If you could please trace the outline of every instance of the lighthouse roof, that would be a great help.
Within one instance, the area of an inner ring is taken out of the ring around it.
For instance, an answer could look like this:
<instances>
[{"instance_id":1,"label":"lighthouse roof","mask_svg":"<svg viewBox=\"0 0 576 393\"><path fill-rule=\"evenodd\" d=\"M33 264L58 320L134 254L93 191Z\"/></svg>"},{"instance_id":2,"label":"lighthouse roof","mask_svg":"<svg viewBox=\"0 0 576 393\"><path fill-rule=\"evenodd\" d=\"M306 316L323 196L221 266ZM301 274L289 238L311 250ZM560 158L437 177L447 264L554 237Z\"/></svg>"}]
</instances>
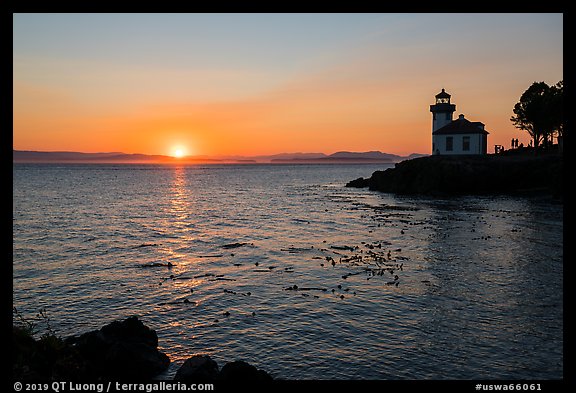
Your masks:
<instances>
[{"instance_id":1,"label":"lighthouse roof","mask_svg":"<svg viewBox=\"0 0 576 393\"><path fill-rule=\"evenodd\" d=\"M458 119L454 120L453 121L438 129L431 134L436 135L461 134L489 134L489 132L484 129L484 124L481 122L472 122L464 118L461 114Z\"/></svg>"},{"instance_id":2,"label":"lighthouse roof","mask_svg":"<svg viewBox=\"0 0 576 393\"><path fill-rule=\"evenodd\" d=\"M446 93L444 88L442 88L442 91L434 97L439 98L450 98L451 96L450 94Z\"/></svg>"}]
</instances>

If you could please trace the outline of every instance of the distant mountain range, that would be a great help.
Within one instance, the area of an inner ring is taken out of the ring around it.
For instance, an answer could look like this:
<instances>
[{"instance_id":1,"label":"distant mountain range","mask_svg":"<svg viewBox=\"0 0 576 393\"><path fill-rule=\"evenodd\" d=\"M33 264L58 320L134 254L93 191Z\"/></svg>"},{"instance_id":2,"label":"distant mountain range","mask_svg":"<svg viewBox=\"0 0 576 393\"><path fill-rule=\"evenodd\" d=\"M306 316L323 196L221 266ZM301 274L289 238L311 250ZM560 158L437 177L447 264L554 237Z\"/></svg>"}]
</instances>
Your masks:
<instances>
[{"instance_id":1,"label":"distant mountain range","mask_svg":"<svg viewBox=\"0 0 576 393\"><path fill-rule=\"evenodd\" d=\"M394 163L426 155L416 153L405 156L401 156L378 151L362 152L352 152L342 151L328 155L321 153L288 153L272 155L248 156L190 156L179 158L162 155L130 154L119 152L91 153L60 151L49 152L41 151L33 151L13 150L13 163L20 163L212 163L216 164L221 163Z\"/></svg>"},{"instance_id":2,"label":"distant mountain range","mask_svg":"<svg viewBox=\"0 0 576 393\"><path fill-rule=\"evenodd\" d=\"M354 152L340 151L342 152L337 152L330 155L320 154L313 157L298 157L298 156L283 158L271 158L270 162L310 162L321 163L338 162L361 163L378 162L393 163L402 161L408 159L424 156L424 154L420 154L414 153L408 156L403 156L387 153L383 153L379 151L361 152Z\"/></svg>"}]
</instances>

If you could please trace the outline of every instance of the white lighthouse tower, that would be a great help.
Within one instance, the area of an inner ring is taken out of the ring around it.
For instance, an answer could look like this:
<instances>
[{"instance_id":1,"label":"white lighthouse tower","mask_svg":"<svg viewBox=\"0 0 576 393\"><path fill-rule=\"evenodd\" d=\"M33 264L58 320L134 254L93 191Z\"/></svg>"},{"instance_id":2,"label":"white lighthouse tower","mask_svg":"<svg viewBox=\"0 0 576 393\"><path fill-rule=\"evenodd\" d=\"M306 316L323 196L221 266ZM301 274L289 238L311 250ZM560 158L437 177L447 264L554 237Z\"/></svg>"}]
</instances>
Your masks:
<instances>
[{"instance_id":1,"label":"white lighthouse tower","mask_svg":"<svg viewBox=\"0 0 576 393\"><path fill-rule=\"evenodd\" d=\"M434 105L430 105L430 110L433 114L432 131L433 132L446 125L450 123L453 119L453 114L455 111L456 105L450 103L450 99L451 95L445 92L443 87L441 92L435 96L436 98L436 102Z\"/></svg>"}]
</instances>

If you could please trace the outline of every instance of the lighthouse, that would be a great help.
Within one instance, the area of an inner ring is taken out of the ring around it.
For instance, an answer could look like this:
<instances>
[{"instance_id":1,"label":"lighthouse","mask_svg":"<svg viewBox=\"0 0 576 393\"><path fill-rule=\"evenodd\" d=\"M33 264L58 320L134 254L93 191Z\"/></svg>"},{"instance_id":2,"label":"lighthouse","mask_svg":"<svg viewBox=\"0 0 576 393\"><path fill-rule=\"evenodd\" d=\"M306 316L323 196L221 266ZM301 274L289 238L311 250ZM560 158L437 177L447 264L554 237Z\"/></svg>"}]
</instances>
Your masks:
<instances>
[{"instance_id":1,"label":"lighthouse","mask_svg":"<svg viewBox=\"0 0 576 393\"><path fill-rule=\"evenodd\" d=\"M436 102L434 105L430 105L430 110L433 115L432 130L433 132L446 125L453 120L453 114L456 108L455 104L451 104L450 101L451 95L446 92L444 88L442 88L441 92L435 96Z\"/></svg>"},{"instance_id":2,"label":"lighthouse","mask_svg":"<svg viewBox=\"0 0 576 393\"><path fill-rule=\"evenodd\" d=\"M463 114L459 115L458 119L453 120L453 115L457 106L450 103L451 96L444 89L434 97L436 98L435 104L429 106L433 116L432 123L432 154L437 155L479 155L487 153L487 137L489 133L485 128L483 122L472 122L466 119Z\"/></svg>"}]
</instances>

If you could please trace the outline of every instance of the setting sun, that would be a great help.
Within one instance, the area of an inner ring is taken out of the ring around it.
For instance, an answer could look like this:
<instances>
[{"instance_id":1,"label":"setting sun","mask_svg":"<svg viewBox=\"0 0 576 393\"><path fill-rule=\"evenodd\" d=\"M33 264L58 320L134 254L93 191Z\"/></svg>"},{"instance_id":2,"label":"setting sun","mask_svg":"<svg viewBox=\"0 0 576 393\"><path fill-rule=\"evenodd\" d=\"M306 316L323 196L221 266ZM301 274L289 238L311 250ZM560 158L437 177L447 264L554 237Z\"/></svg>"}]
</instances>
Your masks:
<instances>
[{"instance_id":1,"label":"setting sun","mask_svg":"<svg viewBox=\"0 0 576 393\"><path fill-rule=\"evenodd\" d=\"M185 156L185 150L183 148L179 147L173 150L173 154L172 155L177 158L181 158Z\"/></svg>"}]
</instances>

